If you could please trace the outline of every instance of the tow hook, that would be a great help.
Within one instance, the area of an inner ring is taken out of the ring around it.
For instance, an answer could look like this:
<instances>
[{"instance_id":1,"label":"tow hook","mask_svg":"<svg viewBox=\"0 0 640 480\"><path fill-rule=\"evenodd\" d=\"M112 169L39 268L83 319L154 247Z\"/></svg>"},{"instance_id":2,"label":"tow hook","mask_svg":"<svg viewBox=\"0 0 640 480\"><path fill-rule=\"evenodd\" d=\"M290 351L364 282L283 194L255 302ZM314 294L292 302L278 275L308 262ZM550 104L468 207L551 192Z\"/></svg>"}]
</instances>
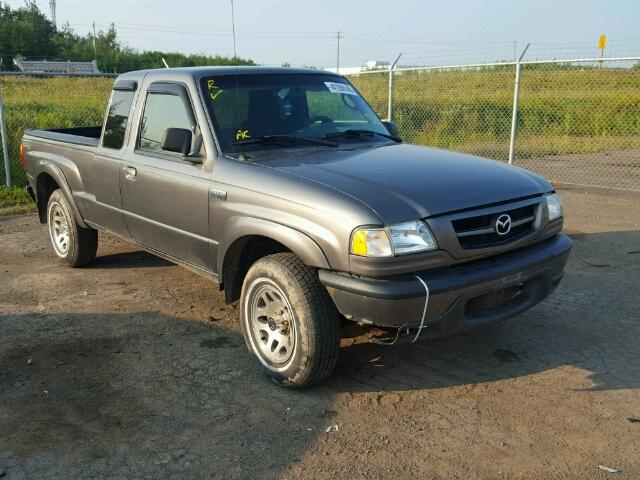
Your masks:
<instances>
[{"instance_id":1,"label":"tow hook","mask_svg":"<svg viewBox=\"0 0 640 480\"><path fill-rule=\"evenodd\" d=\"M379 345L383 345L390 346L400 344L413 343L415 336L412 336L410 332L410 328L406 326L403 326L396 329L395 336L390 337L384 336L373 337L370 342Z\"/></svg>"}]
</instances>

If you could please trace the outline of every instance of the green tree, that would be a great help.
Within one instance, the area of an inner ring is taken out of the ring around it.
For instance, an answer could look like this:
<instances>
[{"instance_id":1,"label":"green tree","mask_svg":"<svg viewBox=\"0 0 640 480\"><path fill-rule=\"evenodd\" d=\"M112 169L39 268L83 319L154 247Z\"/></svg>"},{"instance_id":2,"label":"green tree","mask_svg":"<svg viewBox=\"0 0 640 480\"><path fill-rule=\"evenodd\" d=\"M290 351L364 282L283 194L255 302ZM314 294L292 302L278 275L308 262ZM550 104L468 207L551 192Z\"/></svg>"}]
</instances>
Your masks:
<instances>
[{"instance_id":1,"label":"green tree","mask_svg":"<svg viewBox=\"0 0 640 480\"><path fill-rule=\"evenodd\" d=\"M56 34L55 26L39 9L33 0L29 0L23 7L13 9L6 3L0 2L0 56L7 58L16 56L35 57L51 57L57 54L54 38Z\"/></svg>"},{"instance_id":2,"label":"green tree","mask_svg":"<svg viewBox=\"0 0 640 480\"><path fill-rule=\"evenodd\" d=\"M57 32L55 27L39 9L33 0L28 0L24 7L14 9L0 0L0 59L4 68L12 65L12 59L19 56L52 59L56 58L83 61L97 60L99 69L104 72L118 73L140 69L163 68L162 57L173 67L208 65L233 65L237 63L234 59L217 55L191 54L187 55L176 52L146 51L141 52L126 46L119 41L116 27L112 24L106 29L95 33L95 51L93 31L84 35L76 33L67 22ZM247 59L237 59L238 65L254 65L254 61Z\"/></svg>"}]
</instances>

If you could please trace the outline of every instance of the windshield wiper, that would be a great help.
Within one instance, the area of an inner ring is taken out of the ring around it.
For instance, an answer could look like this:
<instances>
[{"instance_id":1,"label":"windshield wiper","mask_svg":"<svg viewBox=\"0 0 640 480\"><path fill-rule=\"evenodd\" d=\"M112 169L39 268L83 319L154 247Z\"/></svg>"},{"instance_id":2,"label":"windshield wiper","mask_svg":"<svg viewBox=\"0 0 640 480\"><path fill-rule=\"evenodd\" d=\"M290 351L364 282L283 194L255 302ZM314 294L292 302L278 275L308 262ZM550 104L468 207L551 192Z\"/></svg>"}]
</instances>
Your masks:
<instances>
[{"instance_id":1,"label":"windshield wiper","mask_svg":"<svg viewBox=\"0 0 640 480\"><path fill-rule=\"evenodd\" d=\"M378 135L392 140L396 142L401 142L402 140L398 137L394 136L390 134L381 133L376 131L363 129L349 129L339 132L331 132L324 135L323 138L329 139L333 138L344 137L350 137L354 138L358 137Z\"/></svg>"},{"instance_id":2,"label":"windshield wiper","mask_svg":"<svg viewBox=\"0 0 640 480\"><path fill-rule=\"evenodd\" d=\"M287 144L297 144L302 143L327 146L332 147L337 147L337 143L318 139L288 135L264 135L257 137L245 140L233 141L231 145L241 145L264 144L279 144L283 146Z\"/></svg>"}]
</instances>

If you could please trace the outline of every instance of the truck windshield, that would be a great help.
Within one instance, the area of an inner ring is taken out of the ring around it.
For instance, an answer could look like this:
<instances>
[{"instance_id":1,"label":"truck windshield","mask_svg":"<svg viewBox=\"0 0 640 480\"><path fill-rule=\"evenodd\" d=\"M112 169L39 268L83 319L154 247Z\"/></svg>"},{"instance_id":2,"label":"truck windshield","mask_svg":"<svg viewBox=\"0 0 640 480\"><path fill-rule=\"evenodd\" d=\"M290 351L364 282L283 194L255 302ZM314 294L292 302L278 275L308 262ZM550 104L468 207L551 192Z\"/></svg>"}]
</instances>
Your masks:
<instances>
[{"instance_id":1,"label":"truck windshield","mask_svg":"<svg viewBox=\"0 0 640 480\"><path fill-rule=\"evenodd\" d=\"M390 142L388 131L366 102L344 78L329 74L240 74L206 77L201 80L201 89L216 129L218 139L224 152L231 154L241 149L250 150L284 147L334 146L341 143Z\"/></svg>"}]
</instances>

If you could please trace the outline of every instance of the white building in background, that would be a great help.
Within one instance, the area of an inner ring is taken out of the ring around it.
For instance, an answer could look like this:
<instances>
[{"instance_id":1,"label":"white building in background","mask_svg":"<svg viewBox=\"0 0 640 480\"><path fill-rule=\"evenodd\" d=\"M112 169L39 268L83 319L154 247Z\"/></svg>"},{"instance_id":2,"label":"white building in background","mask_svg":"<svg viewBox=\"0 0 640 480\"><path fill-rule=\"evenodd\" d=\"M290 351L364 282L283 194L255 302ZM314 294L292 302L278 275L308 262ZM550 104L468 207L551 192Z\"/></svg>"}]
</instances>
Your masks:
<instances>
[{"instance_id":1,"label":"white building in background","mask_svg":"<svg viewBox=\"0 0 640 480\"><path fill-rule=\"evenodd\" d=\"M391 65L390 62L384 61L370 60L366 62L365 70L389 70Z\"/></svg>"},{"instance_id":2,"label":"white building in background","mask_svg":"<svg viewBox=\"0 0 640 480\"><path fill-rule=\"evenodd\" d=\"M385 61L373 60L369 60L363 66L353 67L340 67L339 73L343 75L348 75L360 73L364 71L377 70L388 70L390 67L390 63ZM332 72L336 72L336 67L328 67L323 69Z\"/></svg>"},{"instance_id":3,"label":"white building in background","mask_svg":"<svg viewBox=\"0 0 640 480\"><path fill-rule=\"evenodd\" d=\"M87 61L55 60L57 61L41 60L28 60L21 58L14 58L14 63L20 70L21 72L39 74L100 74L96 60L85 62Z\"/></svg>"},{"instance_id":4,"label":"white building in background","mask_svg":"<svg viewBox=\"0 0 640 480\"><path fill-rule=\"evenodd\" d=\"M372 60L368 60L365 65L357 67L340 67L339 72L342 75L351 75L360 73L368 71L388 71L391 67L391 63L386 61ZM418 65L408 65L406 64L402 65L398 64L395 68L411 68L418 67ZM337 69L334 67L321 68L324 70L335 73Z\"/></svg>"}]
</instances>

